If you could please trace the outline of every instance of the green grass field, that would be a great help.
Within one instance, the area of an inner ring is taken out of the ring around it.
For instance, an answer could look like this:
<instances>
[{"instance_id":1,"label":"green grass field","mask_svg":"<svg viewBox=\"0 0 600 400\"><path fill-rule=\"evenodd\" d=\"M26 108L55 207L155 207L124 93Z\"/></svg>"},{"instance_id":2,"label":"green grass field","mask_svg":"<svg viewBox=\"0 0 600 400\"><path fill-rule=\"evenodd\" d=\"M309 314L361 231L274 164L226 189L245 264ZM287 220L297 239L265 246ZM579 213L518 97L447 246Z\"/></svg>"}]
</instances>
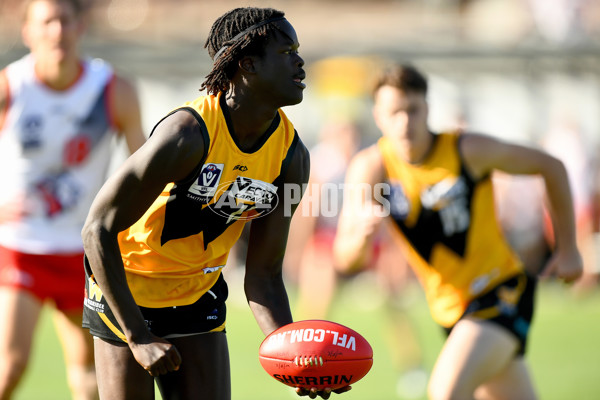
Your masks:
<instances>
[{"instance_id":1,"label":"green grass field","mask_svg":"<svg viewBox=\"0 0 600 400\"><path fill-rule=\"evenodd\" d=\"M583 296L574 296L573 292L556 283L545 283L538 293L537 312L532 330L527 356L541 400L587 400L600 399L600 290ZM380 306L382 298L379 291L368 284L349 284L342 287L338 295L330 319L347 325L358 331L370 341L374 350L374 365L371 371L346 394L332 397L348 400L387 400L397 399L395 392L396 373L393 368L389 350L383 335L386 329L385 318ZM233 400L277 400L298 398L292 390L274 380L263 371L258 361L257 352L262 336L244 300L240 287L233 282L230 286L231 293L229 302L228 333L232 363ZM35 345L33 358L23 382L15 396L15 400L69 400L61 351L47 311L43 315ZM443 339L440 329L432 322L427 312L421 293L417 291L412 300L409 313L413 320L422 341L426 367L431 368Z\"/></svg>"}]
</instances>

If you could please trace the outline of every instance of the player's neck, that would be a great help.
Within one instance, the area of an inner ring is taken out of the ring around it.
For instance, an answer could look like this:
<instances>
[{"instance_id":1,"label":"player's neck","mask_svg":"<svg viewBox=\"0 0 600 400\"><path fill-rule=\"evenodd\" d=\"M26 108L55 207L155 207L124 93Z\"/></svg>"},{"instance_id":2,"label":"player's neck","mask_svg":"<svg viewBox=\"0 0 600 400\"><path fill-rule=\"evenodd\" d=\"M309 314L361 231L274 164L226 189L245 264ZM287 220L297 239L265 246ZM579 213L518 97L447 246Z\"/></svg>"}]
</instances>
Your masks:
<instances>
[{"instance_id":1,"label":"player's neck","mask_svg":"<svg viewBox=\"0 0 600 400\"><path fill-rule=\"evenodd\" d=\"M429 154L433 145L434 138L433 134L428 130L412 140L408 139L402 139L400 143L398 143L398 150L402 158L407 162L413 164L418 164L423 162Z\"/></svg>"},{"instance_id":2,"label":"player's neck","mask_svg":"<svg viewBox=\"0 0 600 400\"><path fill-rule=\"evenodd\" d=\"M38 79L51 89L56 90L65 90L72 86L79 78L83 72L83 68L79 60L75 59L57 63L40 60L36 61L35 68L35 72Z\"/></svg>"},{"instance_id":3,"label":"player's neck","mask_svg":"<svg viewBox=\"0 0 600 400\"><path fill-rule=\"evenodd\" d=\"M234 130L231 134L234 135L237 142L242 148L242 150L246 150L254 147L254 146L270 128L277 111L267 107L263 107L259 104L250 104L247 102L237 102L232 99L227 100L228 109L232 122Z\"/></svg>"}]
</instances>

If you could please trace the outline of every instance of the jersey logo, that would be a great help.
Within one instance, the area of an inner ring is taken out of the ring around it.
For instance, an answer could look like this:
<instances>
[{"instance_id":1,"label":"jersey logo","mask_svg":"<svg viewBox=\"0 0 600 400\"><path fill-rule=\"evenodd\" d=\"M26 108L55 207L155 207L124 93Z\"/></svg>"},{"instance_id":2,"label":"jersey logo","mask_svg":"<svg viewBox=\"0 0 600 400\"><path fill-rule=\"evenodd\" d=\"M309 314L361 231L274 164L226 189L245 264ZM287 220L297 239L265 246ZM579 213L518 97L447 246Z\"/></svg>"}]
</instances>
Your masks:
<instances>
[{"instance_id":1,"label":"jersey logo","mask_svg":"<svg viewBox=\"0 0 600 400\"><path fill-rule=\"evenodd\" d=\"M200 201L207 198L196 195L189 189L184 187L174 188L171 196L166 206L164 227L161 236L162 246L170 240L182 238L202 233L205 251L211 242L223 234L229 226L239 221L243 222L267 215L275 209L278 203L277 186L263 181L239 176L233 181L222 183L216 187L203 185L202 176L194 184L197 191L201 186L209 188L202 193L211 193L213 200ZM215 176L216 172L221 173L224 164L215 164L216 169L212 168L213 175L207 177L206 183L216 184L221 176ZM182 191L187 196L177 196L178 189Z\"/></svg>"},{"instance_id":2,"label":"jersey logo","mask_svg":"<svg viewBox=\"0 0 600 400\"><path fill-rule=\"evenodd\" d=\"M59 175L48 176L36 184L37 194L45 205L45 209L47 217L55 217L75 207L79 202L83 191L81 185L77 182L72 174L65 172Z\"/></svg>"},{"instance_id":3,"label":"jersey logo","mask_svg":"<svg viewBox=\"0 0 600 400\"><path fill-rule=\"evenodd\" d=\"M473 182L462 175L458 177L450 177L427 187L419 193L422 206L415 220L408 224L406 213L411 213L410 202L398 187L391 189L394 198L390 200L391 214L396 224L416 250L429 263L433 248L440 243L463 258L465 253L467 236L471 220L470 212L474 186Z\"/></svg>"},{"instance_id":4,"label":"jersey logo","mask_svg":"<svg viewBox=\"0 0 600 400\"><path fill-rule=\"evenodd\" d=\"M248 167L244 165L238 165L240 164L236 165L233 169L234 170L238 170L242 172L246 172L248 169Z\"/></svg>"},{"instance_id":5,"label":"jersey logo","mask_svg":"<svg viewBox=\"0 0 600 400\"><path fill-rule=\"evenodd\" d=\"M263 216L273 211L277 204L277 187L273 184L258 180L245 177L238 176L235 181L221 185L221 194L216 202L209 205L209 208L217 214L227 219L227 224L233 220L248 220Z\"/></svg>"},{"instance_id":6,"label":"jersey logo","mask_svg":"<svg viewBox=\"0 0 600 400\"><path fill-rule=\"evenodd\" d=\"M211 163L203 165L203 166L197 180L189 187L188 191L196 196L200 196L200 200L207 201L214 196L215 193L219 184L224 166L224 164L219 164Z\"/></svg>"},{"instance_id":7,"label":"jersey logo","mask_svg":"<svg viewBox=\"0 0 600 400\"><path fill-rule=\"evenodd\" d=\"M64 149L64 161L65 165L70 166L74 166L78 165L82 163L87 159L89 154L90 154L92 145L91 140L87 135L83 134L79 134L74 137L68 141Z\"/></svg>"},{"instance_id":8,"label":"jersey logo","mask_svg":"<svg viewBox=\"0 0 600 400\"><path fill-rule=\"evenodd\" d=\"M467 184L461 176L457 178L448 178L426 188L421 194L421 200L423 207L439 213L445 236L451 236L457 233L465 232L468 228L470 223L470 213L467 196L469 192Z\"/></svg>"},{"instance_id":9,"label":"jersey logo","mask_svg":"<svg viewBox=\"0 0 600 400\"><path fill-rule=\"evenodd\" d=\"M389 201L390 213L395 219L400 220L405 220L410 212L410 204L408 199L401 185L393 183L390 186Z\"/></svg>"}]
</instances>

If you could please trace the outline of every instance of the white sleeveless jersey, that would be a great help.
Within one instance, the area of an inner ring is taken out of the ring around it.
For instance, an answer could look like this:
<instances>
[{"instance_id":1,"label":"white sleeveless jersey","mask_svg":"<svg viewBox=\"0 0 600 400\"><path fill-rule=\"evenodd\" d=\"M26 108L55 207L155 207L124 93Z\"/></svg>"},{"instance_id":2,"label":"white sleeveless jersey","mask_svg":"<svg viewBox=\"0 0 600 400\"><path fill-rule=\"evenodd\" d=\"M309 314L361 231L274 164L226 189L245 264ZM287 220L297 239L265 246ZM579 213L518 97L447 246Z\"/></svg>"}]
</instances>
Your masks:
<instances>
[{"instance_id":1,"label":"white sleeveless jersey","mask_svg":"<svg viewBox=\"0 0 600 400\"><path fill-rule=\"evenodd\" d=\"M22 252L37 254L69 253L82 251L81 230L92 201L105 179L110 160L112 129L108 96L109 83L113 80L113 69L102 60L83 60L81 77L70 87L62 91L52 90L36 77L33 56L28 55L6 67L5 71L9 88L9 101L4 123L0 128L0 207L10 201L20 204L22 215L18 220L0 222L0 245Z\"/></svg>"}]
</instances>

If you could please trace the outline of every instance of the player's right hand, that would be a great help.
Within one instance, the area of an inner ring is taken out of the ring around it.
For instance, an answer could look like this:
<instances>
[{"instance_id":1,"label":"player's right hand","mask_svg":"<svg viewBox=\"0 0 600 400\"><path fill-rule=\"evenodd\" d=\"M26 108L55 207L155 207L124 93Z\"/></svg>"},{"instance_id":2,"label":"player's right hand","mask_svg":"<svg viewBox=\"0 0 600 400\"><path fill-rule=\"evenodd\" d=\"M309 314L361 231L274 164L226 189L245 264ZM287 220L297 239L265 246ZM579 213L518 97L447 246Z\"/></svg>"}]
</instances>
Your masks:
<instances>
[{"instance_id":1,"label":"player's right hand","mask_svg":"<svg viewBox=\"0 0 600 400\"><path fill-rule=\"evenodd\" d=\"M335 393L340 394L346 392L352 388L352 386L345 386L336 390L331 390L331 388L327 388L323 390L317 390L317 388L306 389L304 388L296 388L296 394L299 396L307 396L312 399L316 399L318 396L324 399L328 399L331 393Z\"/></svg>"},{"instance_id":2,"label":"player's right hand","mask_svg":"<svg viewBox=\"0 0 600 400\"><path fill-rule=\"evenodd\" d=\"M181 356L175 346L171 343L163 339L149 333L148 337L139 342L133 343L129 343L130 348L136 361L153 377L166 374L179 369L181 362Z\"/></svg>"},{"instance_id":3,"label":"player's right hand","mask_svg":"<svg viewBox=\"0 0 600 400\"><path fill-rule=\"evenodd\" d=\"M309 398L314 399L318 396L324 399L329 399L331 393L335 393L340 394L351 390L352 386L346 386L341 388L333 390L329 388L320 391L315 388L308 389L304 388L296 388L296 393L300 396L309 396Z\"/></svg>"}]
</instances>

